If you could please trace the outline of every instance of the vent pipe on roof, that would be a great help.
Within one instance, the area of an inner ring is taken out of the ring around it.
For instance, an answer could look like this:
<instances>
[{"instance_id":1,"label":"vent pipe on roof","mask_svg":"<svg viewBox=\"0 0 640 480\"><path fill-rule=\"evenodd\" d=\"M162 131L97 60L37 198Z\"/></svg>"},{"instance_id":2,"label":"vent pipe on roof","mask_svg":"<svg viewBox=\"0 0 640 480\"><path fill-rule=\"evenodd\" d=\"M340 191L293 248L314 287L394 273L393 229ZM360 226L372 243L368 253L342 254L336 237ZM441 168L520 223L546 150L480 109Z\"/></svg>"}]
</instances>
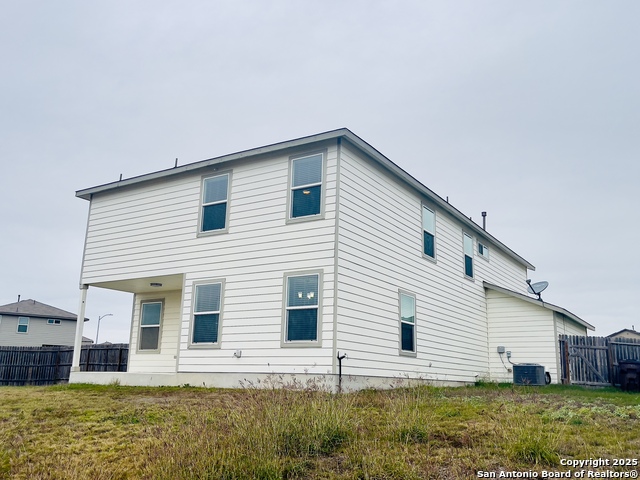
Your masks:
<instances>
[{"instance_id":1,"label":"vent pipe on roof","mask_svg":"<svg viewBox=\"0 0 640 480\"><path fill-rule=\"evenodd\" d=\"M486 219L487 213L488 212L484 211L481 213L483 218L483 222L482 226L483 230L486 230Z\"/></svg>"},{"instance_id":2,"label":"vent pipe on roof","mask_svg":"<svg viewBox=\"0 0 640 480\"><path fill-rule=\"evenodd\" d=\"M18 300L16 301L20 302L21 295L18 295Z\"/></svg>"}]
</instances>

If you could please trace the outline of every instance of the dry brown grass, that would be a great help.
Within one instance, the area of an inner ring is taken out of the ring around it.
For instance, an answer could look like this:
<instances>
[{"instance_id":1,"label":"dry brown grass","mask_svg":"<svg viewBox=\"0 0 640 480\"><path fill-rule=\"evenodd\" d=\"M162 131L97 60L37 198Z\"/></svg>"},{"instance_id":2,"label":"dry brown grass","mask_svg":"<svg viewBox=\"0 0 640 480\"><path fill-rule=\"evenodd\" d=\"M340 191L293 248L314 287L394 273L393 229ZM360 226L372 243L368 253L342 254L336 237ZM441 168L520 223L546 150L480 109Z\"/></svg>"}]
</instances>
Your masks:
<instances>
[{"instance_id":1,"label":"dry brown grass","mask_svg":"<svg viewBox=\"0 0 640 480\"><path fill-rule=\"evenodd\" d=\"M640 452L640 408L638 395L603 390L597 391L563 387L520 388L489 385L466 388L413 388L334 395L311 388L299 390L289 388L228 390L189 388L144 388L74 385L50 387L0 387L0 478L69 479L165 479L188 478L211 479L246 479L317 478L351 479L476 478L476 470L556 470L560 458L633 458Z\"/></svg>"}]
</instances>

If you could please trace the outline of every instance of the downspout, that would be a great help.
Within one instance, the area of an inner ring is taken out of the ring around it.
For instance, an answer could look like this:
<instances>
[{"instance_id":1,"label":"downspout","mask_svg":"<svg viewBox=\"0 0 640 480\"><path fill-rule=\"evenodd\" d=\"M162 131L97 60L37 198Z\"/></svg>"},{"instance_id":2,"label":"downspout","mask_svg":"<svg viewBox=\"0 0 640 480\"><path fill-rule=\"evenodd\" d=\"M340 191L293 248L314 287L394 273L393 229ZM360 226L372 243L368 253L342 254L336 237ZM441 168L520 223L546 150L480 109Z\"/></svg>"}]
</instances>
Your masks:
<instances>
[{"instance_id":1,"label":"downspout","mask_svg":"<svg viewBox=\"0 0 640 480\"><path fill-rule=\"evenodd\" d=\"M339 351L337 355L338 365L338 393L342 393L342 360L346 358L347 358L347 354L340 355Z\"/></svg>"},{"instance_id":2,"label":"downspout","mask_svg":"<svg viewBox=\"0 0 640 480\"><path fill-rule=\"evenodd\" d=\"M332 357L332 373L334 381L337 367L335 359L340 357L337 351L338 343L337 339L338 331L338 318L339 270L339 222L341 178L340 172L341 168L342 138L338 137L336 150L336 199L334 227L334 268L333 275L334 285L333 294L334 298L333 303L333 335L332 348L333 352Z\"/></svg>"}]
</instances>

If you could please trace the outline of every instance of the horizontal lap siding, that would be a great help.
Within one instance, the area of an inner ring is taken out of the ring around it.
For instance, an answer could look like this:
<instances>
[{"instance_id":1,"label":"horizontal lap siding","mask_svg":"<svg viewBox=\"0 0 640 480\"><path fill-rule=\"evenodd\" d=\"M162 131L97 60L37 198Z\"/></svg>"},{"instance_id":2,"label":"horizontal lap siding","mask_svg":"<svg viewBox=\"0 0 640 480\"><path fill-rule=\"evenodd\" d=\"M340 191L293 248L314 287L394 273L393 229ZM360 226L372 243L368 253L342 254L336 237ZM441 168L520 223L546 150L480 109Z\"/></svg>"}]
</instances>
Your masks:
<instances>
[{"instance_id":1,"label":"horizontal lap siding","mask_svg":"<svg viewBox=\"0 0 640 480\"><path fill-rule=\"evenodd\" d=\"M18 321L19 316L9 315L1 315L0 324L0 345L5 346L31 346L54 345L73 345L75 340L75 335L77 323L71 320L61 320L59 325L51 324L47 324L47 319L43 318L30 317L28 329L28 333L17 333Z\"/></svg>"},{"instance_id":2,"label":"horizontal lap siding","mask_svg":"<svg viewBox=\"0 0 640 480\"><path fill-rule=\"evenodd\" d=\"M557 340L554 327L553 312L541 306L536 305L493 290L487 290L487 309L490 320L489 329L490 340L489 345L491 376L491 381L513 381L513 374L506 369L512 367L504 353L501 360L497 350L497 346L504 346L506 350L512 353L511 362L516 363L535 363L543 365L555 380L557 372L556 356L557 348Z\"/></svg>"},{"instance_id":3,"label":"horizontal lap siding","mask_svg":"<svg viewBox=\"0 0 640 480\"><path fill-rule=\"evenodd\" d=\"M360 157L346 145L342 150L340 173L341 190L340 195L338 315L338 351L348 353L348 359L343 362L343 373L384 376L400 376L404 374L444 381L474 381L476 374L485 374L488 370L486 306L482 280L521 290L526 278L526 269L512 261L486 241L493 255L488 263L475 256L475 282L464 279L462 225L447 214L436 208L436 263L422 257L421 197ZM398 288L416 294L417 314L417 358L399 355Z\"/></svg>"},{"instance_id":4,"label":"horizontal lap siding","mask_svg":"<svg viewBox=\"0 0 640 480\"><path fill-rule=\"evenodd\" d=\"M179 343L178 372L330 372L332 362L334 290L333 276L335 243L336 151L333 143L319 146L328 149L324 187L324 218L287 224L289 155L252 160L247 158L219 171L232 171L230 189L228 233L198 237L198 216L201 179L204 172L140 186L120 192L96 195L92 200L83 273L83 283L93 283L176 274L185 275L185 290L180 293L179 330L174 340ZM321 348L281 348L283 291L283 274L307 270L323 271L323 283L320 287L322 301ZM225 279L220 349L188 348L193 282ZM131 363L134 368L153 368L141 354ZM235 350L242 350L242 358L233 357ZM132 334L137 342L137 323Z\"/></svg>"}]
</instances>

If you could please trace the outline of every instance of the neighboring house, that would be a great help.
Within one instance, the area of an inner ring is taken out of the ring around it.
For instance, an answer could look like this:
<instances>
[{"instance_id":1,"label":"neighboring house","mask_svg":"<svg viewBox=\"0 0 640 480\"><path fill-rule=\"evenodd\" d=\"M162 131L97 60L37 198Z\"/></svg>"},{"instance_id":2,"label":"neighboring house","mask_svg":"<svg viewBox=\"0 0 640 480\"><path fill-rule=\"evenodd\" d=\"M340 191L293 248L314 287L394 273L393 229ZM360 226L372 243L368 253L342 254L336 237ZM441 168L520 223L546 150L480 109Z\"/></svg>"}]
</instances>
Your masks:
<instances>
[{"instance_id":1,"label":"neighboring house","mask_svg":"<svg viewBox=\"0 0 640 480\"><path fill-rule=\"evenodd\" d=\"M633 329L624 329L619 331L618 331L607 336L607 338L614 340L626 340L624 339L640 340L640 332L636 331Z\"/></svg>"},{"instance_id":2,"label":"neighboring house","mask_svg":"<svg viewBox=\"0 0 640 480\"><path fill-rule=\"evenodd\" d=\"M74 345L76 330L77 315L43 303L30 299L6 305L0 306L0 346L29 346Z\"/></svg>"},{"instance_id":3,"label":"neighboring house","mask_svg":"<svg viewBox=\"0 0 640 480\"><path fill-rule=\"evenodd\" d=\"M557 382L558 371L557 334L567 332L584 335L592 326L570 313L527 296L527 272L535 267L346 128L181 166L79 191L75 195L90 202L81 277L80 307L84 309L88 286L134 293L128 373L78 372L78 348L70 381L108 383L117 377L122 384L145 384L237 386L242 379L257 380L272 374L315 374L337 385L340 366L351 387L388 385L398 378L425 379L440 383L463 384L480 379L509 380L508 364L503 366L495 347L506 346L515 362L541 362ZM516 311L514 319L504 309Z\"/></svg>"}]
</instances>

